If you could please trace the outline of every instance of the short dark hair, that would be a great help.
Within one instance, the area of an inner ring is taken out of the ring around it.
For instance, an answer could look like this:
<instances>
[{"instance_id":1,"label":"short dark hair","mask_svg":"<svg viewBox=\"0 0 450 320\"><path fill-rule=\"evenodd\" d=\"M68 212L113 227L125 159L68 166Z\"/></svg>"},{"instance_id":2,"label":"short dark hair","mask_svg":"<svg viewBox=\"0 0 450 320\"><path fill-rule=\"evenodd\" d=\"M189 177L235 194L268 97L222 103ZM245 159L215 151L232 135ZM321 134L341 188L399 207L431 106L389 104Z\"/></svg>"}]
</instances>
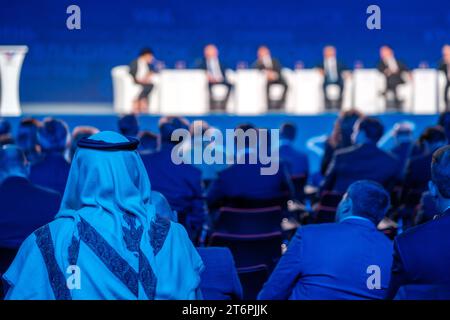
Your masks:
<instances>
[{"instance_id":1,"label":"short dark hair","mask_svg":"<svg viewBox=\"0 0 450 320\"><path fill-rule=\"evenodd\" d=\"M369 180L360 180L351 184L348 188L347 195L352 200L352 213L355 215L367 218L376 224L377 224L385 217L386 213L390 206L390 197L387 191L379 183Z\"/></svg>"},{"instance_id":2,"label":"short dark hair","mask_svg":"<svg viewBox=\"0 0 450 320\"><path fill-rule=\"evenodd\" d=\"M0 119L0 135L9 134L11 130L11 127L10 122L5 119Z\"/></svg>"},{"instance_id":3,"label":"short dark hair","mask_svg":"<svg viewBox=\"0 0 450 320\"><path fill-rule=\"evenodd\" d=\"M118 125L119 131L122 135L135 137L138 135L139 131L139 127L138 120L136 116L132 114L128 114L130 115L125 115L120 118L118 122Z\"/></svg>"},{"instance_id":4,"label":"short dark hair","mask_svg":"<svg viewBox=\"0 0 450 320\"><path fill-rule=\"evenodd\" d=\"M150 55L154 55L154 51L150 48L146 47L146 48L141 49L139 55L140 57L148 54Z\"/></svg>"},{"instance_id":5,"label":"short dark hair","mask_svg":"<svg viewBox=\"0 0 450 320\"><path fill-rule=\"evenodd\" d=\"M381 122L377 119L372 117L366 117L359 121L359 130L365 133L366 136L371 140L376 143L383 135L384 131L384 127Z\"/></svg>"},{"instance_id":6,"label":"short dark hair","mask_svg":"<svg viewBox=\"0 0 450 320\"><path fill-rule=\"evenodd\" d=\"M152 132L148 131L141 131L139 135L140 144L139 145L139 150L146 151L153 151L157 149L158 143L158 135Z\"/></svg>"},{"instance_id":7,"label":"short dark hair","mask_svg":"<svg viewBox=\"0 0 450 320\"><path fill-rule=\"evenodd\" d=\"M7 145L0 148L0 171L4 172L5 171L16 169L22 169L27 165L27 160L25 155L21 148L15 145Z\"/></svg>"},{"instance_id":8,"label":"short dark hair","mask_svg":"<svg viewBox=\"0 0 450 320\"><path fill-rule=\"evenodd\" d=\"M38 134L38 139L39 143L44 151L64 151L66 147L68 136L68 127L66 123L62 120L56 119L50 117L45 119L42 123L42 126L39 127Z\"/></svg>"},{"instance_id":9,"label":"short dark hair","mask_svg":"<svg viewBox=\"0 0 450 320\"><path fill-rule=\"evenodd\" d=\"M280 134L281 138L282 138L290 140L294 140L296 136L296 133L297 129L295 124L290 122L285 122L287 123L283 123L280 129Z\"/></svg>"},{"instance_id":10,"label":"short dark hair","mask_svg":"<svg viewBox=\"0 0 450 320\"><path fill-rule=\"evenodd\" d=\"M180 129L184 129L189 130L189 121L186 119L181 117L171 116L164 116L166 117L162 117L159 121L159 127L161 142L165 142L172 143L172 134L175 130Z\"/></svg>"},{"instance_id":11,"label":"short dark hair","mask_svg":"<svg viewBox=\"0 0 450 320\"><path fill-rule=\"evenodd\" d=\"M433 143L446 141L447 139L444 129L444 128L438 125L439 126L435 126L429 127L425 129L420 137L420 141L423 143L424 142Z\"/></svg>"},{"instance_id":12,"label":"short dark hair","mask_svg":"<svg viewBox=\"0 0 450 320\"><path fill-rule=\"evenodd\" d=\"M445 198L450 199L450 145L447 145L440 148L433 153L431 167L431 178L433 182L437 187L441 195Z\"/></svg>"}]
</instances>

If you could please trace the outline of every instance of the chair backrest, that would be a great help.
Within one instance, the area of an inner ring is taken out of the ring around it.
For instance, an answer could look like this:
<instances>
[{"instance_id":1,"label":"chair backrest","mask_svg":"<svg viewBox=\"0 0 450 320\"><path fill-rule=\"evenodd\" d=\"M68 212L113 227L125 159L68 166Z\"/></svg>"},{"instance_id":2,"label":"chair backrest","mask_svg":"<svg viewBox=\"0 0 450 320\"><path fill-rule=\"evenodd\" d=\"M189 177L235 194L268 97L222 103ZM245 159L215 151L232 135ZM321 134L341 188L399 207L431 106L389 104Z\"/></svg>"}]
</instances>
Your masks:
<instances>
[{"instance_id":1,"label":"chair backrest","mask_svg":"<svg viewBox=\"0 0 450 320\"><path fill-rule=\"evenodd\" d=\"M262 208L248 209L225 207L220 208L218 217L215 224L215 230L220 232L234 234L263 234L277 231L281 231L281 218L282 213L280 205Z\"/></svg>"},{"instance_id":2,"label":"chair backrest","mask_svg":"<svg viewBox=\"0 0 450 320\"><path fill-rule=\"evenodd\" d=\"M261 290L264 284L267 280L270 274L269 269L267 265L260 265L252 266L238 269L238 273L239 277L243 290L243 300L256 300L258 294Z\"/></svg>"},{"instance_id":3,"label":"chair backrest","mask_svg":"<svg viewBox=\"0 0 450 320\"><path fill-rule=\"evenodd\" d=\"M215 232L210 236L209 246L227 247L232 251L237 268L247 267L262 264L266 264L271 269L277 262L281 255L282 233L280 232L274 232L265 234L253 235L240 235Z\"/></svg>"},{"instance_id":4,"label":"chair backrest","mask_svg":"<svg viewBox=\"0 0 450 320\"><path fill-rule=\"evenodd\" d=\"M315 215L314 223L327 223L335 221L336 211L339 204L343 196L341 193L331 191L327 191L322 194L318 204L315 209Z\"/></svg>"}]
</instances>

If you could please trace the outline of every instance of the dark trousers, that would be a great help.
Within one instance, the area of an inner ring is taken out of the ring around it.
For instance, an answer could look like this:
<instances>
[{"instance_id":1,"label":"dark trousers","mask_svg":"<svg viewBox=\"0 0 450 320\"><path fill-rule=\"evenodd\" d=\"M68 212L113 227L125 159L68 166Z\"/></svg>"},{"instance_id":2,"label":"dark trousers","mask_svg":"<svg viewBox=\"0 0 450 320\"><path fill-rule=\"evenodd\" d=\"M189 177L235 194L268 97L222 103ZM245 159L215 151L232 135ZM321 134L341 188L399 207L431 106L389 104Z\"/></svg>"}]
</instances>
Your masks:
<instances>
[{"instance_id":1,"label":"dark trousers","mask_svg":"<svg viewBox=\"0 0 450 320\"><path fill-rule=\"evenodd\" d=\"M233 86L229 83L225 81L221 82L217 82L211 83L211 81L208 85L209 96L209 100L210 110L226 110L226 106L229 98L232 87ZM224 99L220 101L215 100L213 97L212 92L212 88L216 85L225 85L227 88L227 92Z\"/></svg>"},{"instance_id":2,"label":"dark trousers","mask_svg":"<svg viewBox=\"0 0 450 320\"><path fill-rule=\"evenodd\" d=\"M445 108L446 111L450 111L450 101L448 96L450 88L450 80L447 80L446 86L444 90L444 94Z\"/></svg>"},{"instance_id":3,"label":"dark trousers","mask_svg":"<svg viewBox=\"0 0 450 320\"><path fill-rule=\"evenodd\" d=\"M142 85L142 90L138 97L138 100L141 100L147 98L151 92L154 86L153 84L142 84L140 83L141 87Z\"/></svg>"},{"instance_id":4,"label":"dark trousers","mask_svg":"<svg viewBox=\"0 0 450 320\"><path fill-rule=\"evenodd\" d=\"M266 90L267 104L269 110L278 110L284 108L287 92L288 86L284 79L277 79L279 80L272 81L268 81L266 86ZM277 101L272 101L270 98L270 93L269 95L270 87L273 85L280 85L283 87L283 91L281 99Z\"/></svg>"},{"instance_id":5,"label":"dark trousers","mask_svg":"<svg viewBox=\"0 0 450 320\"><path fill-rule=\"evenodd\" d=\"M404 82L400 74L392 74L394 75L387 76L386 79L386 84L387 84L385 93L384 94L386 98L386 106L387 108L396 109L398 110L402 108L402 101L399 99L397 91L398 85L403 84ZM392 92L394 96L394 100L392 101L387 100L387 96L388 92Z\"/></svg>"},{"instance_id":6,"label":"dark trousers","mask_svg":"<svg viewBox=\"0 0 450 320\"><path fill-rule=\"evenodd\" d=\"M324 81L323 86L325 109L338 109L340 110L342 105L343 81L335 82L330 82ZM340 90L339 92L339 96L337 100L330 100L327 95L326 90L329 85L338 85Z\"/></svg>"}]
</instances>

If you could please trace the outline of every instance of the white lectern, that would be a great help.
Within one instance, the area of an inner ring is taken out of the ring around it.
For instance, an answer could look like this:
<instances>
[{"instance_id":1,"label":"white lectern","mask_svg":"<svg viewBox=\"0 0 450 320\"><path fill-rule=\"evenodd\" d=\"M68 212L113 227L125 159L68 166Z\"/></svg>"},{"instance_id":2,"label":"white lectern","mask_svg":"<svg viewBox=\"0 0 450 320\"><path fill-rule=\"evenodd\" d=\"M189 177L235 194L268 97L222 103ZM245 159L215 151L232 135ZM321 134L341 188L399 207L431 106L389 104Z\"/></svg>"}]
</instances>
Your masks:
<instances>
[{"instance_id":1,"label":"white lectern","mask_svg":"<svg viewBox=\"0 0 450 320\"><path fill-rule=\"evenodd\" d=\"M19 86L20 72L25 55L28 50L28 46L0 46L0 65L1 87L0 115L5 116L17 116L21 115L20 101L19 96Z\"/></svg>"}]
</instances>

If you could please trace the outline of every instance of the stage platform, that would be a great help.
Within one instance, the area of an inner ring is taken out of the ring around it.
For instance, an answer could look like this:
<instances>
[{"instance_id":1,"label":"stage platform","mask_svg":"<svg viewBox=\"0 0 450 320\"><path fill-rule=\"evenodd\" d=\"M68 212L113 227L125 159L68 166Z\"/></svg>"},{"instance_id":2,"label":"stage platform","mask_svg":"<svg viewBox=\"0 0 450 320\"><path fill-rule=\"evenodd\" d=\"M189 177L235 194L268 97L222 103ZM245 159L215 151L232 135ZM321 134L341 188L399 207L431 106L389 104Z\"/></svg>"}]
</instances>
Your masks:
<instances>
[{"instance_id":1,"label":"stage platform","mask_svg":"<svg viewBox=\"0 0 450 320\"><path fill-rule=\"evenodd\" d=\"M332 130L337 113L331 113L316 115L291 115L284 113L273 113L255 116L239 116L219 113L200 116L187 116L187 120L204 120L210 125L222 130L234 128L238 125L244 123L251 123L256 126L270 129L279 128L284 121L294 122L298 128L298 135L295 143L298 148L308 153L311 165L311 172L318 171L323 150L323 143ZM67 122L71 130L76 126L83 125L91 125L103 130L117 130L117 115L113 113L112 106L92 104L94 105L49 105L40 107L36 105L24 105L24 117L31 116L41 119L47 116L51 116L62 119ZM415 129L414 133L415 137L419 136L423 129L437 123L438 115L415 115L403 113L385 113L376 116L384 123L385 133L379 144L387 150L392 146L392 131L395 124L400 121L407 121L412 123ZM140 115L139 120L141 129L157 132L157 126L160 115ZM11 117L9 119L15 132L21 117Z\"/></svg>"}]
</instances>

